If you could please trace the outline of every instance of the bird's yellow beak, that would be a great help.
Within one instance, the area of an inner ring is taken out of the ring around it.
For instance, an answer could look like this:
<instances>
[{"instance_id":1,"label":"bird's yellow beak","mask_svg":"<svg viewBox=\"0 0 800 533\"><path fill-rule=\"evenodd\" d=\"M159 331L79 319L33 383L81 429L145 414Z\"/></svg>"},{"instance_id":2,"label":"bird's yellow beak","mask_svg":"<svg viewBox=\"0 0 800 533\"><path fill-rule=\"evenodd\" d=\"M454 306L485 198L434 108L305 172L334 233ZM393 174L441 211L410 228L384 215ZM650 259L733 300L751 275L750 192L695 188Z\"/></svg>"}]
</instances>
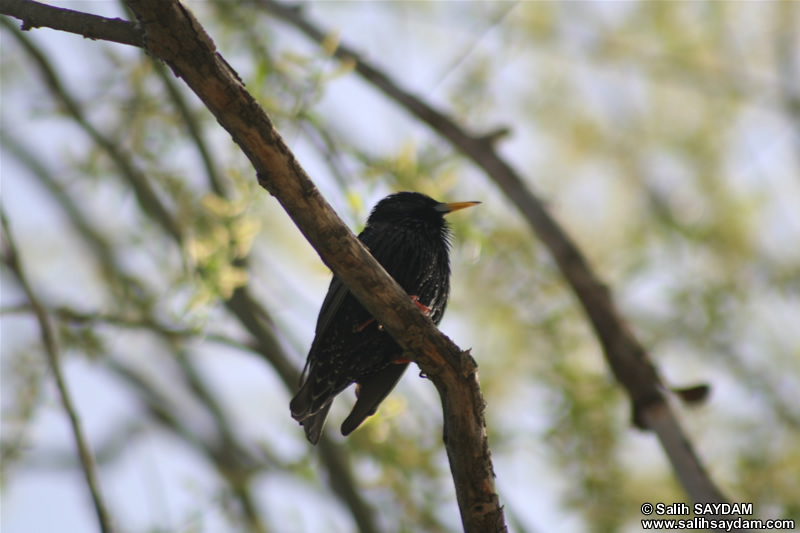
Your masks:
<instances>
[{"instance_id":1,"label":"bird's yellow beak","mask_svg":"<svg viewBox=\"0 0 800 533\"><path fill-rule=\"evenodd\" d=\"M469 202L460 202L445 204L441 204L435 208L445 214L471 207L479 204L482 202L474 201Z\"/></svg>"}]
</instances>

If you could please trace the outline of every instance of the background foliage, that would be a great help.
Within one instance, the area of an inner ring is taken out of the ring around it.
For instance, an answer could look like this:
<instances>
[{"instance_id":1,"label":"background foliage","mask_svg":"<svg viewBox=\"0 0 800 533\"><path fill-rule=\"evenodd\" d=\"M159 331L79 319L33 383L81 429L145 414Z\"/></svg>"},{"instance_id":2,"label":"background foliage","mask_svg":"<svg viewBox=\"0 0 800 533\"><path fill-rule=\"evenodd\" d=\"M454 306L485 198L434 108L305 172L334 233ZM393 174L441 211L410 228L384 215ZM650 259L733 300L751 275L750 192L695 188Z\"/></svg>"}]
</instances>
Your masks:
<instances>
[{"instance_id":1,"label":"background foliage","mask_svg":"<svg viewBox=\"0 0 800 533\"><path fill-rule=\"evenodd\" d=\"M705 407L682 411L682 419L712 476L733 501L753 502L760 518L799 518L800 338L800 11L795 3L324 3L308 4L306 15L331 30L330 47L340 38L415 92L481 133L506 125L513 132L499 146L565 225L606 281L670 384L709 382L713 393ZM302 366L330 275L278 205L258 188L247 162L202 106L168 71L135 49L45 30L21 34L6 19L2 28L2 202L29 276L57 322L67 378L95 451L113 514L126 531L345 531L356 528L355 504L288 415L289 380ZM454 296L441 328L478 359L499 491L514 531L638 531L640 503L684 500L654 437L631 428L627 402L611 378L588 324L547 254L501 194L446 144L331 57L253 4L205 2L188 4L271 117L324 195L356 231L373 204L390 191L414 189L447 201L482 200L482 208L454 216ZM92 523L67 428L45 365L35 321L19 288L4 268L2 276L3 525L14 531L88 530ZM345 441L331 431L334 451L356 478L355 486L378 531L454 531L460 524L441 438L438 396L428 382L410 372L376 417ZM236 307L244 290L276 342L269 354L260 348ZM68 8L127 18L122 5L70 2ZM347 410L340 400L332 416L334 430Z\"/></svg>"}]
</instances>

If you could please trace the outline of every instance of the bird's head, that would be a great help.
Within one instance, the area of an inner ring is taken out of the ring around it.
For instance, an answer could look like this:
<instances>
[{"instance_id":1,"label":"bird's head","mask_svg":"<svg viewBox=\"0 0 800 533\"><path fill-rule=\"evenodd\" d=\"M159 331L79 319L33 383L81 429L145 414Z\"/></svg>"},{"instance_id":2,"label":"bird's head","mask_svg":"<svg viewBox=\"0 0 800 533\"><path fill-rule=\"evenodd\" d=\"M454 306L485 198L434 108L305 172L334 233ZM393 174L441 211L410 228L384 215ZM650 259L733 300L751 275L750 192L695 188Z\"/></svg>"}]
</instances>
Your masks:
<instances>
[{"instance_id":1,"label":"bird's head","mask_svg":"<svg viewBox=\"0 0 800 533\"><path fill-rule=\"evenodd\" d=\"M481 202L473 202L443 203L435 200L426 195L415 192L400 192L388 196L380 201L373 209L367 221L367 226L381 223L402 225L410 223L427 222L445 228L443 217L449 213L479 204Z\"/></svg>"}]
</instances>

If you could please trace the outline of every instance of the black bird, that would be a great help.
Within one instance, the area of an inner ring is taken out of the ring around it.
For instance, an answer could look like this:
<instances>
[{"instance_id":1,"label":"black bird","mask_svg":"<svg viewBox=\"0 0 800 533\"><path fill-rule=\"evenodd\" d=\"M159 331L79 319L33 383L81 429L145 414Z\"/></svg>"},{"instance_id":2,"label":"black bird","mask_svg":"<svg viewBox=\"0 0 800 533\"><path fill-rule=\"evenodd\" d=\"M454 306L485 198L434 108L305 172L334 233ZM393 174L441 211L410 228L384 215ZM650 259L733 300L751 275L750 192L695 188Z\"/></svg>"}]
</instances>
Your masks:
<instances>
[{"instance_id":1,"label":"black bird","mask_svg":"<svg viewBox=\"0 0 800 533\"><path fill-rule=\"evenodd\" d=\"M316 327L316 335L307 358L306 367L308 374L299 391L290 404L292 417L303 425L308 439L313 445L317 443L334 398L352 383L356 383L357 402L341 427L342 435L348 435L377 410L378 406L394 387L408 366L408 361L403 359L403 350L356 299L338 277L334 276L322 305ZM372 210L365 228L358 237L375 258L437 326L443 317L449 294L450 284L449 246L450 242L450 229L444 218L445 214L475 205L480 202L442 203L417 192L400 192L384 198Z\"/></svg>"}]
</instances>

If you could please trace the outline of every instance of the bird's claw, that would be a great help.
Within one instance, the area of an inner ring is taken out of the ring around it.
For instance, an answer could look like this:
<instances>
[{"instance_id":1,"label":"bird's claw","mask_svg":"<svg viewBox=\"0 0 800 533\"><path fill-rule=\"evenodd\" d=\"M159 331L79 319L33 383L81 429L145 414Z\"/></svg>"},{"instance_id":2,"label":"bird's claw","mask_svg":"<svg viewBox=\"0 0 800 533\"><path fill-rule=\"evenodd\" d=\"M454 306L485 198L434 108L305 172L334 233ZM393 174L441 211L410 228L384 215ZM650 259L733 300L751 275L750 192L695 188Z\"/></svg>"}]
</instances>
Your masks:
<instances>
[{"instance_id":1,"label":"bird's claw","mask_svg":"<svg viewBox=\"0 0 800 533\"><path fill-rule=\"evenodd\" d=\"M432 309L419 302L419 296L413 295L408 296L426 316L431 316ZM353 333L360 333L376 319L371 318L353 329ZM378 330L383 331L384 327L380 324L378 324Z\"/></svg>"},{"instance_id":2,"label":"bird's claw","mask_svg":"<svg viewBox=\"0 0 800 533\"><path fill-rule=\"evenodd\" d=\"M419 296L414 295L410 295L409 297L426 316L430 316L432 309L419 302Z\"/></svg>"}]
</instances>

